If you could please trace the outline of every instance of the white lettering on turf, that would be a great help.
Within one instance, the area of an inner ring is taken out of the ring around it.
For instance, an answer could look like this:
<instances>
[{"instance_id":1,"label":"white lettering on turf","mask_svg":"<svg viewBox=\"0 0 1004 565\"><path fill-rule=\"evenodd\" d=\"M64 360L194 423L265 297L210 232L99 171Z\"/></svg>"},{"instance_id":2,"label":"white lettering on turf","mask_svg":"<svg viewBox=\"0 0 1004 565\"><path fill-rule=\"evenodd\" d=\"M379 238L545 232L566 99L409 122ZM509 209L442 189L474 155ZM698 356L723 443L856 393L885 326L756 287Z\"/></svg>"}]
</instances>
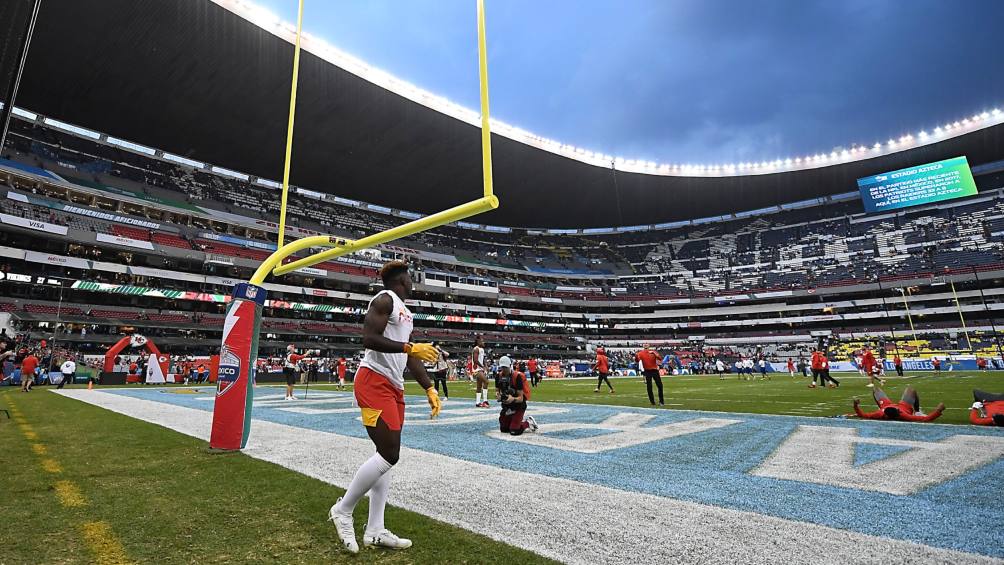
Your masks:
<instances>
[{"instance_id":1,"label":"white lettering on turf","mask_svg":"<svg viewBox=\"0 0 1004 565\"><path fill-rule=\"evenodd\" d=\"M988 436L955 435L936 442L916 441L895 439L858 437L857 428L801 425L780 445L751 475L881 492L897 495L908 495L949 480L1004 456L1004 438ZM855 466L856 444L866 444L910 448L905 451L880 460Z\"/></svg>"},{"instance_id":2,"label":"white lettering on turf","mask_svg":"<svg viewBox=\"0 0 1004 565\"><path fill-rule=\"evenodd\" d=\"M580 453L599 453L701 432L740 423L742 420L711 418L700 418L649 427L642 427L656 417L654 415L622 412L614 415L599 423L568 422L550 423L541 423L540 431L536 433L525 433L520 436L499 435L494 432L488 434L490 437ZM580 429L587 430L607 430L611 433L579 438L563 438L550 435L560 432Z\"/></svg>"}]
</instances>

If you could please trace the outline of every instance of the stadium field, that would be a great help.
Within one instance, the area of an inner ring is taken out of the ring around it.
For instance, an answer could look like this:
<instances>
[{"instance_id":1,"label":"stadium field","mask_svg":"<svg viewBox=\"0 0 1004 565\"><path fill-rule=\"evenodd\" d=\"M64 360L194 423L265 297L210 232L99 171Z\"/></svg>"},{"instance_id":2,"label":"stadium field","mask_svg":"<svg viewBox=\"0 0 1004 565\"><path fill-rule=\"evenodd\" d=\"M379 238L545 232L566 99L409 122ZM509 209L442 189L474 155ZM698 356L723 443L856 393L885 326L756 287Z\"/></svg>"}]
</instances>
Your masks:
<instances>
[{"instance_id":1,"label":"stadium field","mask_svg":"<svg viewBox=\"0 0 1004 565\"><path fill-rule=\"evenodd\" d=\"M793 379L788 374L773 373L770 380L742 381L732 374L722 381L715 375L675 376L663 378L666 407L671 409L830 417L853 413L852 400L856 396L861 399L863 411L875 410L871 389L866 387L867 380L855 373L833 373L842 384L838 389L808 388L809 378L797 377ZM942 401L946 406L945 412L937 421L941 423L968 424L968 409L973 402L972 389L992 391L1004 390L1004 372L945 372L940 377L930 373L906 374L903 378L889 377L884 391L896 401L905 387L911 385L918 391L923 409L929 411ZM547 380L531 392L534 401L582 403L642 407L650 407L644 382L640 377L616 377L611 379L616 392L609 395L605 383L599 393L593 393L597 380L581 378L562 380ZM450 384L451 399L473 398L473 384L465 383ZM419 388L412 383L408 393L420 394Z\"/></svg>"},{"instance_id":2,"label":"stadium field","mask_svg":"<svg viewBox=\"0 0 1004 565\"><path fill-rule=\"evenodd\" d=\"M496 411L467 407L471 384L454 382L441 419L430 423L422 398L410 396L400 473L387 521L416 545L406 552L365 551L366 562L409 563L446 562L624 562L650 559L719 562L747 559L764 550L781 560L810 553L803 536L819 536L829 561L877 559L892 549L918 562L990 562L1001 557L1003 523L990 509L969 507L970 499L999 496L1004 440L997 429L816 418L848 413L853 395L870 405L863 379L844 374L840 389L807 389L805 379L776 375L769 381L719 380L715 375L665 378L668 409L648 409L643 383L635 378L615 378L616 394L593 393L594 381L579 379L545 381L535 390L531 410L541 423L542 433L513 438L496 433ZM13 420L3 419L2 451L8 455L12 502L0 508L4 523L27 523L40 512L63 526L41 536L7 534L5 562L349 562L324 516L357 465L370 451L348 393L312 385L306 399L283 401L278 387L257 387L251 442L243 454L209 455L206 448L213 396L211 387L135 387L22 394L11 388L0 393L0 408L12 410ZM886 390L895 397L909 383L919 390L926 409L943 400L949 408L939 422L964 424L972 388L998 389L1002 374L947 374L892 379ZM854 430L838 448L850 446L854 466L845 468L812 448L819 430ZM902 466L932 465L922 481L901 481ZM798 462L794 449L835 468L835 474ZM499 502L503 487L524 491L515 508ZM518 534L496 528L500 510ZM899 512L915 513L917 520L901 521ZM357 528L365 521L365 510L356 510ZM858 511L868 512L872 520L861 524ZM818 475L803 484L798 474ZM715 543L716 556L701 553Z\"/></svg>"}]
</instances>

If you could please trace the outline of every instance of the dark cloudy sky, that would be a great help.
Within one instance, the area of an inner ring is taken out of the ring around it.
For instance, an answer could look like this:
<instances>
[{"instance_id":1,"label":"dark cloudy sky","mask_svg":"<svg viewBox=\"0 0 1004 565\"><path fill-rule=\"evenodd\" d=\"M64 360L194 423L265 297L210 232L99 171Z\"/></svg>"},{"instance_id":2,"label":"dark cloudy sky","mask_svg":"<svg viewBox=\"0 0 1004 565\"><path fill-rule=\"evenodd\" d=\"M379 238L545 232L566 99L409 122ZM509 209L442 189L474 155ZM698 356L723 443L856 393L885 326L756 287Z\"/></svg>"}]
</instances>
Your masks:
<instances>
[{"instance_id":1,"label":"dark cloudy sky","mask_svg":"<svg viewBox=\"0 0 1004 565\"><path fill-rule=\"evenodd\" d=\"M670 163L719 163L806 155L856 143L869 145L1004 105L1004 0L721 0L486 0L492 116L553 139L618 156ZM306 0L305 30L386 71L471 108L478 108L474 0ZM295 21L296 0L257 0L288 21Z\"/></svg>"}]
</instances>

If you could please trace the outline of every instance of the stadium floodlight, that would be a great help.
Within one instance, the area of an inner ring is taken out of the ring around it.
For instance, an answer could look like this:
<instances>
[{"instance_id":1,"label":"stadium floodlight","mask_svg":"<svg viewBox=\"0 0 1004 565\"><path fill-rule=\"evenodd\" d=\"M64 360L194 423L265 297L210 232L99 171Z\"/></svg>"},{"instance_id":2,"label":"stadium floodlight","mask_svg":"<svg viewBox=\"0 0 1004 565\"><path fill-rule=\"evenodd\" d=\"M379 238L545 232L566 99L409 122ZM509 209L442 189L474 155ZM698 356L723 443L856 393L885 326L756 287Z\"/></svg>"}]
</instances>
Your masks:
<instances>
[{"instance_id":1,"label":"stadium floodlight","mask_svg":"<svg viewBox=\"0 0 1004 565\"><path fill-rule=\"evenodd\" d=\"M478 113L437 95L427 92L408 82L370 65L332 46L322 39L303 32L304 48L327 61L374 84L441 113L472 125L478 125L480 118ZM708 164L685 167L673 165L667 168L661 163L649 167L644 160L608 156L583 148L550 139L495 121L496 133L525 144L591 165L608 167L612 161L617 166L627 165L632 171L645 174L678 175L683 176L716 170ZM278 36L287 39L296 36L296 25L278 20L274 13L247 0L211 0L216 3ZM966 127L988 127L1001 117L1001 111L995 108L988 116L987 111L965 120ZM828 159L816 159L804 158L802 162L796 161L794 166L785 162L784 166L789 169L816 166L809 163L825 164ZM745 169L721 167L717 170L744 173L753 167ZM901 151L911 147L905 142L899 145L893 143L888 147ZM771 167L757 167L758 170L771 170ZM864 148L857 153L851 152L852 157L864 152ZM929 139L922 140L929 143L938 141ZM952 131L952 127L946 127L943 131ZM956 121L955 129L962 125ZM909 136L909 141L913 141L913 136ZM867 158L862 154L858 158Z\"/></svg>"},{"instance_id":2,"label":"stadium floodlight","mask_svg":"<svg viewBox=\"0 0 1004 565\"><path fill-rule=\"evenodd\" d=\"M248 14L251 18L253 23L264 28L281 28L282 24L281 18L276 14L270 10L262 6L253 4L248 4Z\"/></svg>"}]
</instances>

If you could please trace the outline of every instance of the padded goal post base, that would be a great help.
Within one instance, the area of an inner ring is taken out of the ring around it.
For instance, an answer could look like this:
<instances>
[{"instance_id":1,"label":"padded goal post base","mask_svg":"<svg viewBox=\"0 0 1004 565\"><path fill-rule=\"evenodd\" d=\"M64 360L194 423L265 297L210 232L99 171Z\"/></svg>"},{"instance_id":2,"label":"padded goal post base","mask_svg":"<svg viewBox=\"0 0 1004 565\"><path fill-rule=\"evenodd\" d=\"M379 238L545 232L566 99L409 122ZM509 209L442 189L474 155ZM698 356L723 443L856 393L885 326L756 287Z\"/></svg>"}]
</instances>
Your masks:
<instances>
[{"instance_id":1,"label":"padded goal post base","mask_svg":"<svg viewBox=\"0 0 1004 565\"><path fill-rule=\"evenodd\" d=\"M210 449L224 451L244 449L249 435L254 388L255 366L257 358L262 311L267 292L264 288L248 283L240 283L235 286L225 319L219 364L210 443Z\"/></svg>"}]
</instances>

